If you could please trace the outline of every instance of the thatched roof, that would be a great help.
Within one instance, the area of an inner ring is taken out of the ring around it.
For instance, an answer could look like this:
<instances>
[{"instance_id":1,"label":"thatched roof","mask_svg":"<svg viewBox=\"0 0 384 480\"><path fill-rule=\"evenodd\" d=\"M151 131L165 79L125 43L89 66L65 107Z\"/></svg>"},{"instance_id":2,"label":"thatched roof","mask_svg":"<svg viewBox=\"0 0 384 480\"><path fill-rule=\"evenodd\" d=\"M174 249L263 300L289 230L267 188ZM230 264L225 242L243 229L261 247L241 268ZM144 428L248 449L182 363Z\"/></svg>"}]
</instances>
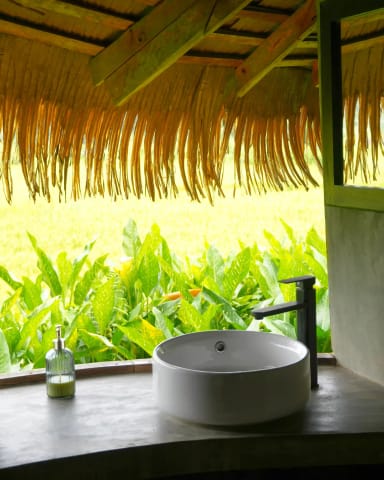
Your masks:
<instances>
[{"instance_id":1,"label":"thatched roof","mask_svg":"<svg viewBox=\"0 0 384 480\"><path fill-rule=\"evenodd\" d=\"M43 195L49 199L53 188L76 199L83 195L139 196L147 194L154 198L177 194L176 172L193 200L221 190L225 155L230 141L234 146L235 180L250 192L293 185L309 186L316 183L304 154L307 145L320 167L320 120L317 78L317 37L315 1L285 0L192 0L65 0L1 0L0 5L0 132L3 150L0 162L0 176L8 202L12 197L11 159L16 145L25 180L32 197ZM347 123L350 136L348 172L354 172L358 161L364 170L365 133L369 124L374 145L381 144L380 107L384 92L383 19L368 26L352 24L342 32L349 45L344 66ZM354 112L358 103L360 110L360 139L358 149L354 148ZM365 48L362 43L367 37L377 39ZM367 71L362 65L369 65L370 76Z\"/></svg>"}]
</instances>

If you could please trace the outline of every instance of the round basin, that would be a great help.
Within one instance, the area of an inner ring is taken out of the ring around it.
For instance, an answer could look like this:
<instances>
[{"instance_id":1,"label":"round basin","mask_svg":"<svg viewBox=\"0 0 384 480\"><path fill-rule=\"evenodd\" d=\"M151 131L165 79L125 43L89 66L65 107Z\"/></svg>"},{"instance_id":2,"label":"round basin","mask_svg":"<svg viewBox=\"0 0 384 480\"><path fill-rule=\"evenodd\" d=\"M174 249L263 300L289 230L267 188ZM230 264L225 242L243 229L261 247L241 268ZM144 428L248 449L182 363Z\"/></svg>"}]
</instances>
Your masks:
<instances>
[{"instance_id":1,"label":"round basin","mask_svg":"<svg viewBox=\"0 0 384 480\"><path fill-rule=\"evenodd\" d=\"M153 386L157 405L161 411L187 421L213 425L246 425L268 421L287 416L304 408L310 396L310 380L309 351L300 341L267 332L234 331L206 331L182 335L164 341L155 348L153 355Z\"/></svg>"}]
</instances>

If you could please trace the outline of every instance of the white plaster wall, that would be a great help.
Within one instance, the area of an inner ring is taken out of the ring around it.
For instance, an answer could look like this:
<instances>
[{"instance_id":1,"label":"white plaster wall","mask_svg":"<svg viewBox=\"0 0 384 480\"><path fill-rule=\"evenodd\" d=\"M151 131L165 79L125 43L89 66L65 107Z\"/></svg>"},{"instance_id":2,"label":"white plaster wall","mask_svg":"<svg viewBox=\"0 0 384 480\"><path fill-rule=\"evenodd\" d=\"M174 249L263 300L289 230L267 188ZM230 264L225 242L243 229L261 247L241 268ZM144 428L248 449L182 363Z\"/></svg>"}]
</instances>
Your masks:
<instances>
[{"instance_id":1,"label":"white plaster wall","mask_svg":"<svg viewBox=\"0 0 384 480\"><path fill-rule=\"evenodd\" d=\"M340 364L374 381L384 384L384 213L327 206L325 212L326 219L330 305L333 350Z\"/></svg>"}]
</instances>

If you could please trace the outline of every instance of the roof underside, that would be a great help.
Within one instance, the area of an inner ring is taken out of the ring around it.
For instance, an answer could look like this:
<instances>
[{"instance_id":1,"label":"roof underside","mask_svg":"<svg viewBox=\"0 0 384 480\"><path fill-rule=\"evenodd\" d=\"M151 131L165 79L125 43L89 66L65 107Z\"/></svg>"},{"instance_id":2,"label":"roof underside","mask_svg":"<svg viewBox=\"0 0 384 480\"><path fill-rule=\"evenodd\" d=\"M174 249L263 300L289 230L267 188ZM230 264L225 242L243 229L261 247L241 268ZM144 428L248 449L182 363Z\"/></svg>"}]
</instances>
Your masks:
<instances>
[{"instance_id":1,"label":"roof underside","mask_svg":"<svg viewBox=\"0 0 384 480\"><path fill-rule=\"evenodd\" d=\"M11 160L18 158L31 196L42 195L49 199L52 189L76 199L83 195L140 196L146 194L154 198L177 194L178 177L192 198L197 199L221 191L225 156L229 148L233 149L235 181L249 192L302 185L306 187L316 183L305 156L307 146L321 171L320 151L321 147L317 64L316 1L282 0L241 1L237 0L97 0L69 1L47 0L2 0L0 4L0 130L3 150L0 162L0 175L7 200L12 200ZM374 21L349 23L342 30L346 123L349 136L346 174L375 173L375 149L382 147L380 117L384 88L384 16L383 12ZM367 130L374 146L373 165L367 161ZM359 106L359 143L355 145L355 109Z\"/></svg>"}]
</instances>

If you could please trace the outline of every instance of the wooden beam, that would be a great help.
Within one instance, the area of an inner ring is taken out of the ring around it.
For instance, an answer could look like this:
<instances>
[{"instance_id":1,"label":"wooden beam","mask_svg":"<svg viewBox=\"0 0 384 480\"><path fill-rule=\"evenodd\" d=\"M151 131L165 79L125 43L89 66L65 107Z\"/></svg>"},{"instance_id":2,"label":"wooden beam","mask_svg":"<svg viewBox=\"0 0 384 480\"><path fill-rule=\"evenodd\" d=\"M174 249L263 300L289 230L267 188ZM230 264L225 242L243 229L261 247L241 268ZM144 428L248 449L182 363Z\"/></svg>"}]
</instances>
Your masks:
<instances>
[{"instance_id":1,"label":"wooden beam","mask_svg":"<svg viewBox=\"0 0 384 480\"><path fill-rule=\"evenodd\" d=\"M149 83L180 58L204 37L218 28L243 7L248 4L251 0L186 0L182 2L178 0L164 0L160 5L152 10L148 15L138 22L109 47L91 61L91 69L95 83L99 83L104 80L116 105L121 105L133 94Z\"/></svg>"},{"instance_id":2,"label":"wooden beam","mask_svg":"<svg viewBox=\"0 0 384 480\"><path fill-rule=\"evenodd\" d=\"M222 56L214 52L208 52L204 55L198 52L188 52L188 55L185 55L180 58L177 63L186 64L217 66L229 68L237 68L244 61L234 55ZM312 66L317 57L310 56L294 57L288 56L280 61L275 67L292 67L312 69Z\"/></svg>"},{"instance_id":3,"label":"wooden beam","mask_svg":"<svg viewBox=\"0 0 384 480\"><path fill-rule=\"evenodd\" d=\"M103 47L99 45L75 39L29 27L0 19L0 32L29 40L36 41L62 48L93 57L103 51ZM203 65L212 65L231 68L236 68L240 66L244 60L243 58L231 53L227 55L214 52L206 52L190 51L178 59L177 63ZM312 58L293 58L287 57L280 62L277 66L290 66L294 67L303 66L309 67L313 59ZM352 45L357 47L357 43Z\"/></svg>"},{"instance_id":4,"label":"wooden beam","mask_svg":"<svg viewBox=\"0 0 384 480\"><path fill-rule=\"evenodd\" d=\"M219 42L223 42L227 41L231 42L235 45L247 46L256 47L260 46L263 42L270 34L248 32L244 32L230 29L221 28L207 36L211 39L217 40ZM304 39L296 43L295 48L304 49L317 49L317 40L309 39Z\"/></svg>"},{"instance_id":5,"label":"wooden beam","mask_svg":"<svg viewBox=\"0 0 384 480\"><path fill-rule=\"evenodd\" d=\"M48 32L16 23L0 19L0 32L29 40L36 41L61 48L73 51L90 56L95 56L104 48L95 44L82 41L68 37Z\"/></svg>"},{"instance_id":6,"label":"wooden beam","mask_svg":"<svg viewBox=\"0 0 384 480\"><path fill-rule=\"evenodd\" d=\"M249 6L239 11L238 16L243 19L246 18L254 19L258 21L261 21L275 24L284 22L288 19L292 12L281 9L278 9L270 7L253 6Z\"/></svg>"},{"instance_id":7,"label":"wooden beam","mask_svg":"<svg viewBox=\"0 0 384 480\"><path fill-rule=\"evenodd\" d=\"M384 44L384 32L383 30L379 32L374 32L373 34L363 37L354 37L342 42L342 53L344 54L358 52L356 51L367 49L373 47L375 47L379 45Z\"/></svg>"},{"instance_id":8,"label":"wooden beam","mask_svg":"<svg viewBox=\"0 0 384 480\"><path fill-rule=\"evenodd\" d=\"M288 56L280 61L276 66L277 67L283 67L302 68L306 68L312 70L312 68L313 62L318 58L316 57L308 56L298 57L294 57Z\"/></svg>"},{"instance_id":9,"label":"wooden beam","mask_svg":"<svg viewBox=\"0 0 384 480\"><path fill-rule=\"evenodd\" d=\"M215 40L221 44L224 42L230 42L234 45L253 47L257 47L264 41L267 36L267 34L254 33L250 32L244 32L223 28L221 28L210 34L207 38Z\"/></svg>"},{"instance_id":10,"label":"wooden beam","mask_svg":"<svg viewBox=\"0 0 384 480\"><path fill-rule=\"evenodd\" d=\"M317 50L318 48L318 44L317 40L305 40L305 39L296 43L295 48L304 49L313 49Z\"/></svg>"},{"instance_id":11,"label":"wooden beam","mask_svg":"<svg viewBox=\"0 0 384 480\"><path fill-rule=\"evenodd\" d=\"M193 5L193 0L180 1L174 0L165 0L156 8L140 21L133 25L129 30L125 32L114 42L106 48L90 62L91 71L93 80L96 85L100 84L108 77L125 63L149 44L167 27L167 23L171 24L190 7Z\"/></svg>"},{"instance_id":12,"label":"wooden beam","mask_svg":"<svg viewBox=\"0 0 384 480\"><path fill-rule=\"evenodd\" d=\"M222 55L218 53L214 52L208 52L190 51L179 59L176 63L185 64L203 65L212 66L216 66L232 68L236 68L242 63L243 59L239 58L235 55Z\"/></svg>"},{"instance_id":13,"label":"wooden beam","mask_svg":"<svg viewBox=\"0 0 384 480\"><path fill-rule=\"evenodd\" d=\"M68 3L58 0L13 0L14 3L27 9L32 9L39 12L51 12L63 16L74 18L86 22L91 22L95 23L118 30L125 30L134 23L133 20L113 15L77 5L73 3Z\"/></svg>"},{"instance_id":14,"label":"wooden beam","mask_svg":"<svg viewBox=\"0 0 384 480\"><path fill-rule=\"evenodd\" d=\"M237 86L237 93L240 97L244 95L263 78L295 48L297 43L307 36L315 28L316 16L316 0L308 0L305 4L296 11L269 36L236 70L235 75L235 83Z\"/></svg>"}]
</instances>

